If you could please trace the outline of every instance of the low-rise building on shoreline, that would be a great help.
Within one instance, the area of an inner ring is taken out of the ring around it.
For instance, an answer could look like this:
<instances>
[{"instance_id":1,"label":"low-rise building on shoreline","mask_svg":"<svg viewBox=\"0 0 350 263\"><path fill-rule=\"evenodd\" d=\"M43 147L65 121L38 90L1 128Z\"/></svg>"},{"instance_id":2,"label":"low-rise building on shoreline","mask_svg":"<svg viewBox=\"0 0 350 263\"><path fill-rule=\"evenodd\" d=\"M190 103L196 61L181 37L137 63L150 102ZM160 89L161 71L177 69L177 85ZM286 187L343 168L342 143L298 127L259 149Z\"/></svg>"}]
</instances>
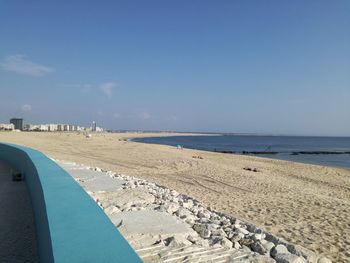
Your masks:
<instances>
[{"instance_id":1,"label":"low-rise building on shoreline","mask_svg":"<svg viewBox=\"0 0 350 263\"><path fill-rule=\"evenodd\" d=\"M10 123L11 124L6 124L0 123L0 131L11 131L15 129L15 128L14 124Z\"/></svg>"},{"instance_id":2,"label":"low-rise building on shoreline","mask_svg":"<svg viewBox=\"0 0 350 263\"><path fill-rule=\"evenodd\" d=\"M33 132L35 131L40 132L103 132L104 130L103 128L99 127L96 126L96 122L93 122L91 127L84 127L73 124L52 124L54 123L48 124L28 124L28 123L23 125L23 119L13 119L15 118L11 119L11 123L0 123L0 131L8 131L19 130ZM12 123L16 121L14 120L21 120L14 123ZM17 128L16 126L17 123Z\"/></svg>"},{"instance_id":3,"label":"low-rise building on shoreline","mask_svg":"<svg viewBox=\"0 0 350 263\"><path fill-rule=\"evenodd\" d=\"M78 126L79 125L65 124L26 124L24 127L24 131L33 131L52 132L68 132L83 131L88 130L84 127Z\"/></svg>"}]
</instances>

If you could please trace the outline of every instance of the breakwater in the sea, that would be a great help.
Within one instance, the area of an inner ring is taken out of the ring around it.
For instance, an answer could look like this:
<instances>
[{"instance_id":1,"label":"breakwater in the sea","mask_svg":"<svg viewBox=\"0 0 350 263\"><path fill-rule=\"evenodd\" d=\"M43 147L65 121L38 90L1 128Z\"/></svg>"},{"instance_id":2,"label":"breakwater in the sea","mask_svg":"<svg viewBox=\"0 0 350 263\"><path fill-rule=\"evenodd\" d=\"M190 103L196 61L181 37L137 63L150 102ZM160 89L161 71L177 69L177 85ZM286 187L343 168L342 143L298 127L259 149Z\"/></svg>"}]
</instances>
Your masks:
<instances>
[{"instance_id":1,"label":"breakwater in the sea","mask_svg":"<svg viewBox=\"0 0 350 263\"><path fill-rule=\"evenodd\" d=\"M179 145L186 148L217 152L229 154L234 154L253 155L270 158L322 165L350 168L350 137L313 137L291 136L264 136L232 135L202 136L177 136L138 138L133 140L139 142L170 145L175 147Z\"/></svg>"},{"instance_id":2,"label":"breakwater in the sea","mask_svg":"<svg viewBox=\"0 0 350 263\"><path fill-rule=\"evenodd\" d=\"M279 154L284 154L297 155L301 154L318 155L333 155L346 154L350 154L350 151L345 151L341 152L337 151L300 151L286 152L266 151L221 151L214 149L214 152L226 153L233 154L245 154L250 155L248 154L255 155L260 155Z\"/></svg>"}]
</instances>

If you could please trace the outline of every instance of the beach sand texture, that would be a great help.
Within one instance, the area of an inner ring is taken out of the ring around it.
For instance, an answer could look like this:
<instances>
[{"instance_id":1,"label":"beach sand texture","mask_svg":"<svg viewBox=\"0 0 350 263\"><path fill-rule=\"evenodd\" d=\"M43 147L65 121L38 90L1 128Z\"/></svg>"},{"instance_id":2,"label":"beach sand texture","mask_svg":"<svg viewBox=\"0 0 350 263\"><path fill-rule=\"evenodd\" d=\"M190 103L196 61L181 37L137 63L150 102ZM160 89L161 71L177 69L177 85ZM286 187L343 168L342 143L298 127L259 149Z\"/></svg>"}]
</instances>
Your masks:
<instances>
[{"instance_id":1,"label":"beach sand texture","mask_svg":"<svg viewBox=\"0 0 350 263\"><path fill-rule=\"evenodd\" d=\"M215 209L256 225L292 243L300 245L327 256L334 262L350 262L350 170L246 156L208 152L186 149L181 150L169 146L138 143L122 140L126 138L152 136L165 136L169 134L105 133L93 134L91 138L86 138L83 134L69 133L42 133L0 132L0 142L10 142L28 146L38 149L53 158L72 161L90 166L95 166L152 181L193 197ZM246 167L257 168L258 172L246 171ZM200 155L203 159L193 158Z\"/></svg>"}]
</instances>

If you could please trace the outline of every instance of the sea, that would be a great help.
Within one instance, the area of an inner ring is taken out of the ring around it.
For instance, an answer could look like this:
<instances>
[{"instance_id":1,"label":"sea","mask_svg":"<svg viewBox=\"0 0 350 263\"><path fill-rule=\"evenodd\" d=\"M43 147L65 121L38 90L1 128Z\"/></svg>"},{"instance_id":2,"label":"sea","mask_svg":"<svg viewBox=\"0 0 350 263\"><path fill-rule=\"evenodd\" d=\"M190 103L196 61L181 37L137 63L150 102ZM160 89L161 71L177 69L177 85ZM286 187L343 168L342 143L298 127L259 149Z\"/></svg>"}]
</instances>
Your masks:
<instances>
[{"instance_id":1,"label":"sea","mask_svg":"<svg viewBox=\"0 0 350 263\"><path fill-rule=\"evenodd\" d=\"M350 137L322 137L300 136L269 136L247 135L224 135L178 136L160 137L138 138L133 139L133 141L144 143L170 145L170 146L218 152L223 152L229 154L239 154L252 155L261 157L285 160L306 163L345 168L350 169Z\"/></svg>"}]
</instances>

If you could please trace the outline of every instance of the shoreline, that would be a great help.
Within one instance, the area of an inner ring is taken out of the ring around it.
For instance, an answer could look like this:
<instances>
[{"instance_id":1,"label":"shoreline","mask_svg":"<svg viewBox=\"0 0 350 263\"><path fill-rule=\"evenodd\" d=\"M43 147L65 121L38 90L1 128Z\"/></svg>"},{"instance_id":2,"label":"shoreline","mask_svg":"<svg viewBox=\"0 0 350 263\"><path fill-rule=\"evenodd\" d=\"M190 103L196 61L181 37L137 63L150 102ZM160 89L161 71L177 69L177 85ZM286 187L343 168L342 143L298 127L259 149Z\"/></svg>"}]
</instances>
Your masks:
<instances>
[{"instance_id":1,"label":"shoreline","mask_svg":"<svg viewBox=\"0 0 350 263\"><path fill-rule=\"evenodd\" d=\"M350 170L350 166L342 165L336 165L325 162L319 161L297 160L289 159L284 156L329 156L350 155L350 150L301 150L279 151L270 151L248 150L241 150L237 151L229 150L218 150L217 148L209 149L205 149L200 147L196 149L196 146L188 146L184 148L199 151L212 152L226 154L231 154L241 156L249 156L262 158L276 160L287 161L297 163L315 165L337 168L348 170ZM188 134L184 135L154 136L136 137L131 137L126 139L133 142L140 143L159 145L164 145L172 147L177 147L173 145L159 142L153 142L147 141L148 138L155 139L167 137L167 138L185 136L209 136L205 134ZM285 136L288 137L309 137L307 136ZM217 134L216 136L223 136L223 134ZM341 138L339 137L333 137L336 138ZM313 138L316 136L312 136Z\"/></svg>"},{"instance_id":2,"label":"shoreline","mask_svg":"<svg viewBox=\"0 0 350 263\"><path fill-rule=\"evenodd\" d=\"M152 144L139 143L123 140L132 137L145 137L145 134L126 133L114 134L103 133L94 135L88 139L84 136L73 133L52 134L46 133L0 133L0 141L15 143L35 148L55 159L67 160L93 167L100 167L106 170L118 172L149 181L195 198L207 206L245 221L285 239L289 242L300 245L325 256L336 262L345 262L350 256L350 223L348 215L350 208L350 171L342 168L327 167L258 157L217 153L187 149L179 150L169 146ZM243 168L256 168L258 172L249 171ZM146 134L151 137L156 134ZM198 156L203 159L194 158Z\"/></svg>"}]
</instances>

